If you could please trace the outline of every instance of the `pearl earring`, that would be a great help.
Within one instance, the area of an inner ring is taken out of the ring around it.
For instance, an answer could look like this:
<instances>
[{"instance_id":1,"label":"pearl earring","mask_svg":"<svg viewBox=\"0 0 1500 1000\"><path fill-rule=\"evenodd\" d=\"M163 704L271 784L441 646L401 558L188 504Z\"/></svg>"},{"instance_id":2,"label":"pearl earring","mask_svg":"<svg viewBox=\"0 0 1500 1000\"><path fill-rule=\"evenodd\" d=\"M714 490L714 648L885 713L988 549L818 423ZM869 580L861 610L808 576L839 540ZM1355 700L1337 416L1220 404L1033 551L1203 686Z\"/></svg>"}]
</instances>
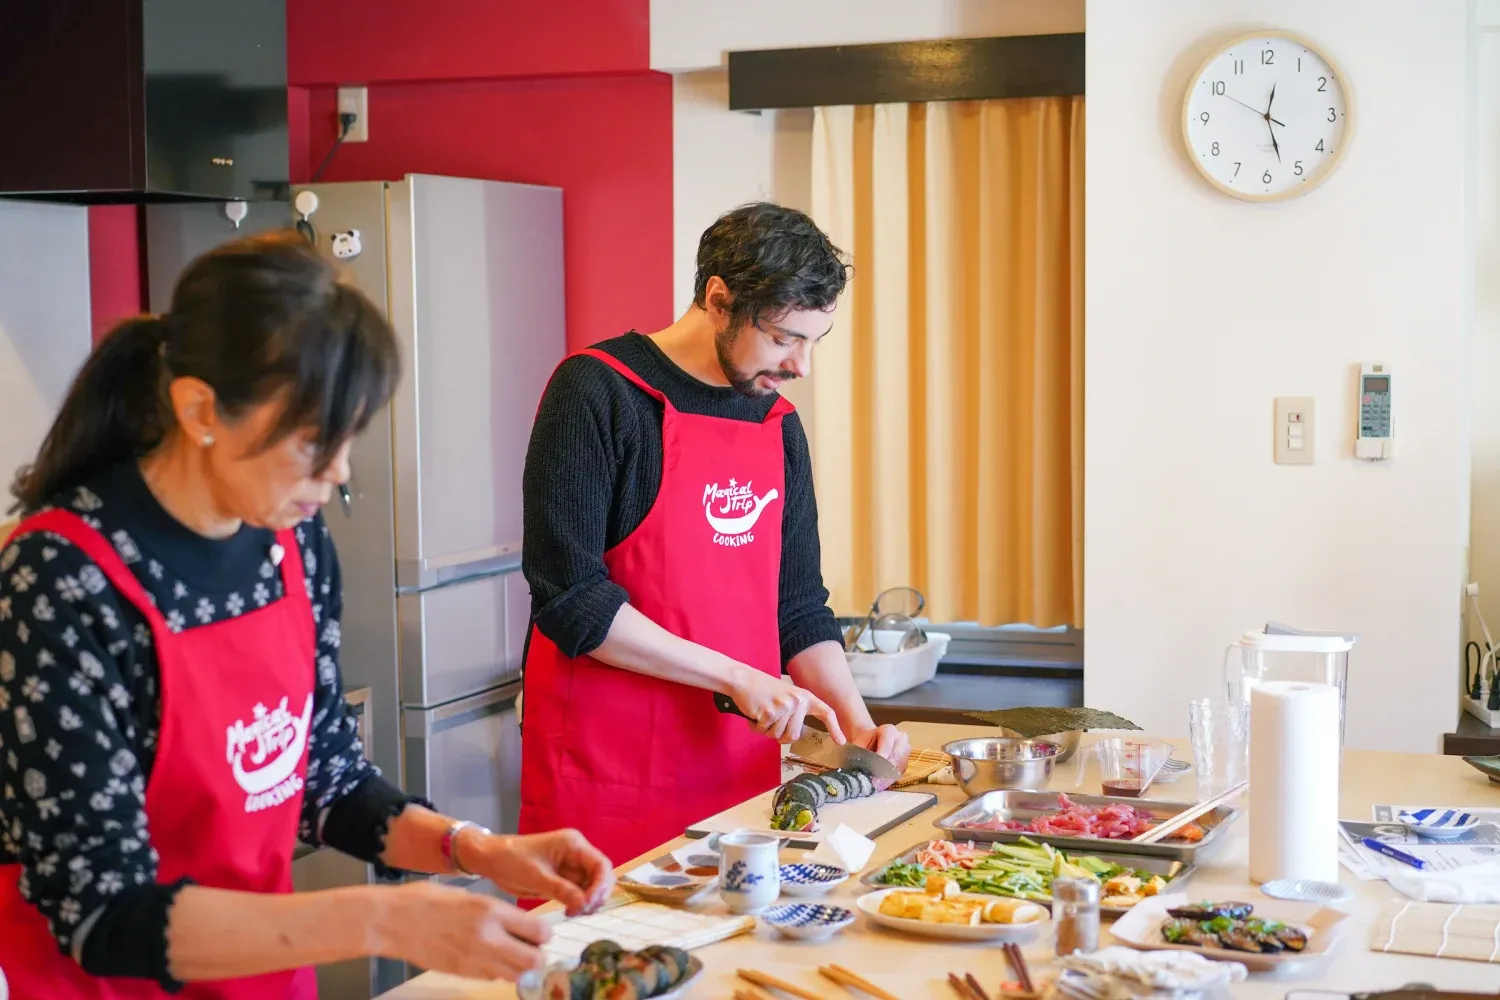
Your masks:
<instances>
[{"instance_id":1,"label":"pearl earring","mask_svg":"<svg viewBox=\"0 0 1500 1000\"><path fill-rule=\"evenodd\" d=\"M214 439L212 435L205 435L201 442L204 447L209 447L214 443Z\"/></svg>"}]
</instances>

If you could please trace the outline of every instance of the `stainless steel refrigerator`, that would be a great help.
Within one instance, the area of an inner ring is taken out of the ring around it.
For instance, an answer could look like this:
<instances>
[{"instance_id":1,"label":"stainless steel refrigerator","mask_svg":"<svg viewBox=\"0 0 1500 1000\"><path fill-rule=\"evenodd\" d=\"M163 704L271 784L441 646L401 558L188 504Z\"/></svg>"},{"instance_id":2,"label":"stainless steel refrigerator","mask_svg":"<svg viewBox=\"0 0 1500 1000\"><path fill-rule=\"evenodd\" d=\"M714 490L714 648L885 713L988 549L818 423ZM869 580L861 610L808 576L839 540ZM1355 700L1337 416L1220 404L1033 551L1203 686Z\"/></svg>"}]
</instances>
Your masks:
<instances>
[{"instance_id":1,"label":"stainless steel refrigerator","mask_svg":"<svg viewBox=\"0 0 1500 1000\"><path fill-rule=\"evenodd\" d=\"M520 743L516 701L531 600L521 570L521 473L535 411L547 379L565 352L561 190L555 188L413 174L401 181L324 184L297 189L315 192L319 206L304 222L304 232L376 302L384 305L401 342L404 370L395 398L353 447L348 495L324 512L339 552L343 578L342 671L348 689L369 689L363 709L371 737L366 752L394 782L433 801L443 811L508 833L516 829L519 804ZM219 204L155 205L146 208L148 265L152 310L165 310L175 278L190 258L239 234L287 226L302 216L285 203L255 203L237 230ZM404 978L405 971L380 962L373 986L384 990ZM309 876L306 884L327 884L329 878Z\"/></svg>"}]
</instances>

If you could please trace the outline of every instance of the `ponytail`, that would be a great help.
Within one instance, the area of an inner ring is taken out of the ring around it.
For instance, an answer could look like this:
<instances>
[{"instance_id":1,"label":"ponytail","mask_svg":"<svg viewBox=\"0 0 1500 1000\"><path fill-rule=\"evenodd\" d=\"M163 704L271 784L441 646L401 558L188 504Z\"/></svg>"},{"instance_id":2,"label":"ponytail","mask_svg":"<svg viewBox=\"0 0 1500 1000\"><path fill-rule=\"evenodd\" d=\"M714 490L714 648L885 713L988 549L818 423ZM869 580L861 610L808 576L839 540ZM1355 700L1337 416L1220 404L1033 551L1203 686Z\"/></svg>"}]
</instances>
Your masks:
<instances>
[{"instance_id":1,"label":"ponytail","mask_svg":"<svg viewBox=\"0 0 1500 1000\"><path fill-rule=\"evenodd\" d=\"M74 380L34 462L20 469L10 489L17 501L11 509L24 515L37 511L60 492L83 483L92 474L109 465L141 456L163 438L161 391L162 356L167 324L161 317L143 316L122 321L99 342Z\"/></svg>"}]
</instances>

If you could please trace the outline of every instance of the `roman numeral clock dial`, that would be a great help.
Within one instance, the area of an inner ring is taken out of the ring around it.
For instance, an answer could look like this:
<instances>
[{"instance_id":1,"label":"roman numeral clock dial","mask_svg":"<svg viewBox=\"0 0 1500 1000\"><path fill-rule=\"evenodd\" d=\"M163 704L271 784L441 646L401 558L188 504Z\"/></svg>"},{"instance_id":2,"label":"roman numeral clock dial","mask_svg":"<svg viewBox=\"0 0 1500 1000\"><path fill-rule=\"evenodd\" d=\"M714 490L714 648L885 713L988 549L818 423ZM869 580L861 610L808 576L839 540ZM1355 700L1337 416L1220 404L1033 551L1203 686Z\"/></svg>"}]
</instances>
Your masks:
<instances>
[{"instance_id":1,"label":"roman numeral clock dial","mask_svg":"<svg viewBox=\"0 0 1500 1000\"><path fill-rule=\"evenodd\" d=\"M1289 33L1270 31L1240 37L1222 46L1206 60L1190 84L1184 101L1183 132L1189 156L1207 180L1222 192L1248 201L1275 201L1303 195L1320 185L1336 168L1353 133L1354 115L1348 83L1334 61L1311 41Z\"/></svg>"}]
</instances>

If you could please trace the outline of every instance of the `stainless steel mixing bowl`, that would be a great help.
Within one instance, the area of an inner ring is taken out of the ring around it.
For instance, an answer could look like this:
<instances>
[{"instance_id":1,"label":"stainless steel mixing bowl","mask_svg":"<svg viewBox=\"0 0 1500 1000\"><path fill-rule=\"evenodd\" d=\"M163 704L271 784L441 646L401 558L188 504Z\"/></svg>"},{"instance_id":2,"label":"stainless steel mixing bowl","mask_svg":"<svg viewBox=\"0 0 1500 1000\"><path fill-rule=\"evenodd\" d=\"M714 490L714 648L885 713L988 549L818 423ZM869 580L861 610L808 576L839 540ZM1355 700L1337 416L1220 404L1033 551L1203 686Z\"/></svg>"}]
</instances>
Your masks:
<instances>
[{"instance_id":1,"label":"stainless steel mixing bowl","mask_svg":"<svg viewBox=\"0 0 1500 1000\"><path fill-rule=\"evenodd\" d=\"M1043 740L1029 740L1010 737L974 737L948 743L941 749L952 758L953 771L958 784L970 798L1000 789L1046 790L1053 766L1062 755L1063 749L1059 744Z\"/></svg>"}]
</instances>

